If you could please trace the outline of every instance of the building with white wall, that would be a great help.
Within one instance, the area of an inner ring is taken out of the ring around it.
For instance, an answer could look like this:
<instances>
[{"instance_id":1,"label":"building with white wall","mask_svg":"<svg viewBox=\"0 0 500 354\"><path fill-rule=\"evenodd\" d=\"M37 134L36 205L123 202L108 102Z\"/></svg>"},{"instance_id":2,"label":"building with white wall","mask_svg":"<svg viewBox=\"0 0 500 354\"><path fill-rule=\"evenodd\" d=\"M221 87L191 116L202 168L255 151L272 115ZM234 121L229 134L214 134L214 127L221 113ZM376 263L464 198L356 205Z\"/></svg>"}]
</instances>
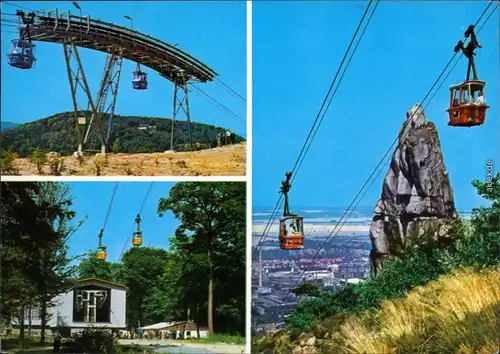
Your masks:
<instances>
[{"instance_id":1,"label":"building with white wall","mask_svg":"<svg viewBox=\"0 0 500 354\"><path fill-rule=\"evenodd\" d=\"M209 336L208 328L204 327L197 328L196 324L191 321L179 321L177 322L162 322L142 327L143 333L143 337L150 339L183 339L198 338L198 332L201 339Z\"/></svg>"},{"instance_id":2,"label":"building with white wall","mask_svg":"<svg viewBox=\"0 0 500 354\"><path fill-rule=\"evenodd\" d=\"M126 298L127 286L95 278L77 280L76 283L67 293L61 294L53 300L54 306L47 308L47 328L70 328L72 333L90 326L99 327L103 327L111 329L122 329L126 328ZM25 312L25 326L30 322L29 316L31 315L31 327L39 327L41 324L40 313L38 308L34 308ZM13 325L17 327L19 325L14 322Z\"/></svg>"}]
</instances>

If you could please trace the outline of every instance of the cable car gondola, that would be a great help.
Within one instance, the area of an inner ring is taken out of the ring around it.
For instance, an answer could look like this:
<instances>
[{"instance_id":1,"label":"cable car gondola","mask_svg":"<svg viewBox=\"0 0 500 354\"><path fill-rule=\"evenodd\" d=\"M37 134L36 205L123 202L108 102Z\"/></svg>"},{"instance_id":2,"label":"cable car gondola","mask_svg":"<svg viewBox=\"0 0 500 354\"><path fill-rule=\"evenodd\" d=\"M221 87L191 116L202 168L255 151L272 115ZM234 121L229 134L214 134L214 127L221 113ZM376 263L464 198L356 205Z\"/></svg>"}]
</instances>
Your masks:
<instances>
[{"instance_id":1,"label":"cable car gondola","mask_svg":"<svg viewBox=\"0 0 500 354\"><path fill-rule=\"evenodd\" d=\"M96 258L101 261L105 261L107 257L107 247L102 245L98 247L98 252L97 250Z\"/></svg>"},{"instance_id":2,"label":"cable car gondola","mask_svg":"<svg viewBox=\"0 0 500 354\"><path fill-rule=\"evenodd\" d=\"M98 249L96 254L96 258L100 261L105 261L107 257L107 247L102 244L102 240L103 234L104 229L101 229L99 236L99 242Z\"/></svg>"},{"instance_id":3,"label":"cable car gondola","mask_svg":"<svg viewBox=\"0 0 500 354\"><path fill-rule=\"evenodd\" d=\"M8 65L21 69L30 69L33 67L36 60L34 53L35 45L31 43L19 39L11 40L11 50L8 55Z\"/></svg>"},{"instance_id":4,"label":"cable car gondola","mask_svg":"<svg viewBox=\"0 0 500 354\"><path fill-rule=\"evenodd\" d=\"M286 180L282 182L281 193L283 193L285 199L284 212L283 216L280 220L279 233L280 248L287 250L299 250L304 248L304 238L303 217L290 213L289 208L288 193L291 187L290 180L292 173L288 172L286 175Z\"/></svg>"},{"instance_id":5,"label":"cable car gondola","mask_svg":"<svg viewBox=\"0 0 500 354\"><path fill-rule=\"evenodd\" d=\"M469 59L466 81L454 85L450 87L450 106L447 110L449 117L449 121L448 125L458 127L470 127L484 124L486 114L486 110L490 107L485 104L484 93L486 82L478 79L474 58L474 50L481 47L474 32L474 26L471 24L464 34L466 38L470 37L469 44L465 48L463 41L460 40L453 50L456 52L462 50L463 54ZM471 70L473 77L471 80Z\"/></svg>"},{"instance_id":6,"label":"cable car gondola","mask_svg":"<svg viewBox=\"0 0 500 354\"><path fill-rule=\"evenodd\" d=\"M140 229L140 225L141 219L139 214L137 214L135 221L137 224L137 230L134 232L132 240L132 244L134 247L138 247L142 245L143 241L142 232Z\"/></svg>"},{"instance_id":7,"label":"cable car gondola","mask_svg":"<svg viewBox=\"0 0 500 354\"><path fill-rule=\"evenodd\" d=\"M35 65L36 59L34 55L35 49L35 45L31 42L30 31L29 27L34 21L35 13L29 13L27 18L23 11L18 10L16 14L21 17L23 22L26 26L25 30L20 28L20 32L26 31L28 37L28 41L22 40L22 34L20 39L15 39L11 41L11 49L7 56L8 56L8 64L14 67L21 69L30 69Z\"/></svg>"},{"instance_id":8,"label":"cable car gondola","mask_svg":"<svg viewBox=\"0 0 500 354\"><path fill-rule=\"evenodd\" d=\"M147 73L141 71L140 64L137 64L137 70L133 72L133 79L132 81L133 89L139 90L143 90L147 89L148 84L147 81Z\"/></svg>"}]
</instances>

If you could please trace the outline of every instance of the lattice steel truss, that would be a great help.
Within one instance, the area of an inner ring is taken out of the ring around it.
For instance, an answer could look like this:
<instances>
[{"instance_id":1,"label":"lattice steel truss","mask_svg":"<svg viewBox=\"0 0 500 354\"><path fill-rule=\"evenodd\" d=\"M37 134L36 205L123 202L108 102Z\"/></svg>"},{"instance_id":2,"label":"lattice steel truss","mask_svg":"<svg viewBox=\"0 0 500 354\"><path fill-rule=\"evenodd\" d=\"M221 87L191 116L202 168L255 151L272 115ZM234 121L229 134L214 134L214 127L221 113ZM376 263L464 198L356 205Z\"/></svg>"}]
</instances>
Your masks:
<instances>
[{"instance_id":1,"label":"lattice steel truss","mask_svg":"<svg viewBox=\"0 0 500 354\"><path fill-rule=\"evenodd\" d=\"M76 45L69 39L63 46L68 76L74 108L74 116L77 126L78 146L77 151L80 155L84 150L89 151L96 151L93 143L97 137L101 145L100 152L105 153L109 148L109 139L112 120L115 109L123 58L121 56L113 54L108 54L100 87L95 100L93 98ZM79 88L85 94L87 102L87 110L82 110L78 100ZM105 128L105 120L107 114L109 122ZM78 70L72 69L75 63ZM110 91L112 99L108 100ZM90 117L87 116L90 110Z\"/></svg>"},{"instance_id":2,"label":"lattice steel truss","mask_svg":"<svg viewBox=\"0 0 500 354\"><path fill-rule=\"evenodd\" d=\"M92 137L100 136L100 134L96 133L96 129L92 129L92 124L95 119L104 130L105 121L107 117L107 126L105 136L105 147L109 152L110 148L109 140L111 129L112 121L114 114L121 73L123 59L120 55L108 54L106 61L104 72L97 98L97 110L92 117L86 132L84 143L85 145L88 141L91 147L92 145ZM111 98L109 97L109 93L111 93ZM101 152L103 152L101 146Z\"/></svg>"},{"instance_id":3,"label":"lattice steel truss","mask_svg":"<svg viewBox=\"0 0 500 354\"><path fill-rule=\"evenodd\" d=\"M183 125L188 125L188 131L189 143L192 147L192 138L191 125L188 95L189 89L188 91L187 83L182 84L175 84L174 93L174 107L172 121L170 150L173 150L176 142L174 138L175 131ZM184 115L185 121L183 122L178 119L183 117Z\"/></svg>"}]
</instances>

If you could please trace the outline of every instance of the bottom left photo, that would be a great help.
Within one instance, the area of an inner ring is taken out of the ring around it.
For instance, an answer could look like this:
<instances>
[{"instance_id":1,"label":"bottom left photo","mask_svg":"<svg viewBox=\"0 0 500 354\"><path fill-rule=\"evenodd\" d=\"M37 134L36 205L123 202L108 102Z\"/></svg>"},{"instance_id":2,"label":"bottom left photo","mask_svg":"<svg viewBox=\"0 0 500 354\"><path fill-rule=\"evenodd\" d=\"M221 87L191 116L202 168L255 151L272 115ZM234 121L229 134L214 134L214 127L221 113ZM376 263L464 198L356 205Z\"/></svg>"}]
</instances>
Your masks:
<instances>
[{"instance_id":1,"label":"bottom left photo","mask_svg":"<svg viewBox=\"0 0 500 354\"><path fill-rule=\"evenodd\" d=\"M241 353L245 351L246 227L246 182L2 182L1 187L0 280L0 353Z\"/></svg>"}]
</instances>

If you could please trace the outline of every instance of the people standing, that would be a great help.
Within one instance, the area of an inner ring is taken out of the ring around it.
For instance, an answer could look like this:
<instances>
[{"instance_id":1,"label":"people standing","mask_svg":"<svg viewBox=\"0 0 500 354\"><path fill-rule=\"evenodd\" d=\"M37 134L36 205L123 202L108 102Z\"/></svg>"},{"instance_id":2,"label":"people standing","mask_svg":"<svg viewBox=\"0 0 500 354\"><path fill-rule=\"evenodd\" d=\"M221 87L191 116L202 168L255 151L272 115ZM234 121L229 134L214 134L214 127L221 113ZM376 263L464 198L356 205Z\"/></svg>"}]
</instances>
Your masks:
<instances>
[{"instance_id":1,"label":"people standing","mask_svg":"<svg viewBox=\"0 0 500 354\"><path fill-rule=\"evenodd\" d=\"M54 334L53 348L53 352L57 353L60 352L61 343L62 337L58 330L56 328L56 332Z\"/></svg>"},{"instance_id":2,"label":"people standing","mask_svg":"<svg viewBox=\"0 0 500 354\"><path fill-rule=\"evenodd\" d=\"M216 137L217 141L217 146L219 147L223 145L223 140L222 133L220 132L218 132Z\"/></svg>"}]
</instances>

